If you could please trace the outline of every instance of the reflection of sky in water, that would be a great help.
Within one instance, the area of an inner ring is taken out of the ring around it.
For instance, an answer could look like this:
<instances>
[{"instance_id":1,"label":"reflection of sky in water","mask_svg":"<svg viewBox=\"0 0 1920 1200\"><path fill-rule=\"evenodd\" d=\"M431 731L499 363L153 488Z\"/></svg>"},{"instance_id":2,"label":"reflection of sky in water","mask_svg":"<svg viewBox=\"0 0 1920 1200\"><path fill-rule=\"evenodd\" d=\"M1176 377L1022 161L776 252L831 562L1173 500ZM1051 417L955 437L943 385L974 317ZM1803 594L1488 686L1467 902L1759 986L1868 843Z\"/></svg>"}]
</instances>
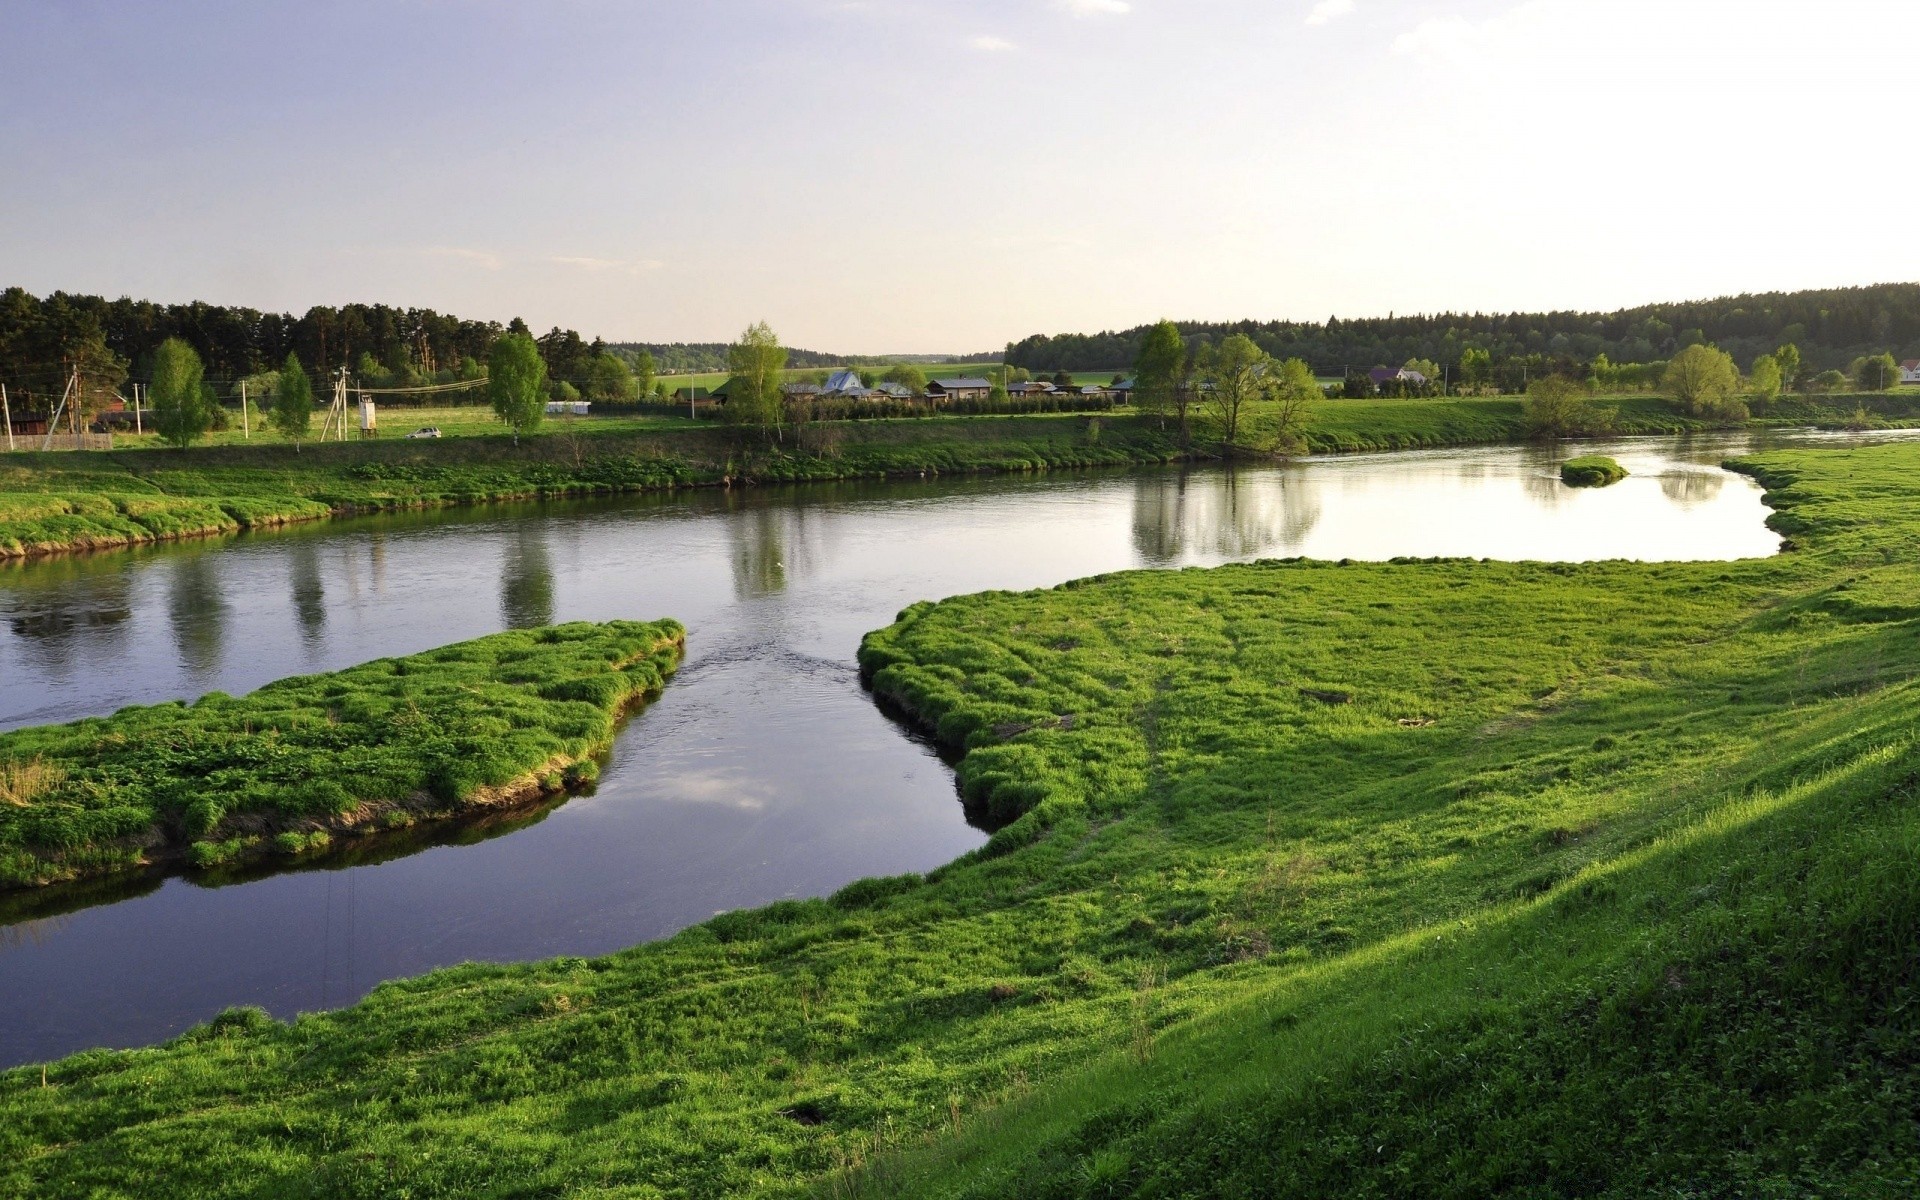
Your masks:
<instances>
[{"instance_id":1,"label":"reflection of sky in water","mask_svg":"<svg viewBox=\"0 0 1920 1200\"><path fill-rule=\"evenodd\" d=\"M913 601L991 588L1027 589L1109 570L1292 555L1365 559L1411 556L1710 558L1771 553L1757 487L1712 467L1744 441L1585 443L1568 452L1498 448L1342 458L1232 471L1148 471L848 485L410 513L302 527L267 536L65 559L0 570L0 727L54 721L218 689L239 694L267 681L551 620L680 617L692 631L681 677L622 734L599 789L499 838L439 845L374 865L286 874L215 890L174 878L131 899L20 927L0 945L0 1063L98 1044L152 1041L233 1003L261 1003L280 1014L347 1001L377 981L459 961L599 953L669 933L718 910L828 892L859 876L931 869L983 840L965 823L946 767L888 722L859 687L852 657L861 637ZM1615 453L1634 475L1608 490L1567 490L1556 478L1560 458L1595 449Z\"/></svg>"}]
</instances>

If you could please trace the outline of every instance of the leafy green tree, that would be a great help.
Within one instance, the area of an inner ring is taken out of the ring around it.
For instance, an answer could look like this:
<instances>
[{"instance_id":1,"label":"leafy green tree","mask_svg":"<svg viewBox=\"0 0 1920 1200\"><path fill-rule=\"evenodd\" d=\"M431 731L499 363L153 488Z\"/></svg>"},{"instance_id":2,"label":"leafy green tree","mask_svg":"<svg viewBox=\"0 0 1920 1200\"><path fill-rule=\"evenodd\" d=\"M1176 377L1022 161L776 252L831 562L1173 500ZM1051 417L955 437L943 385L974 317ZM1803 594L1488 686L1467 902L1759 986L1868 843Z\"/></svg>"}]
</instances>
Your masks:
<instances>
[{"instance_id":1,"label":"leafy green tree","mask_svg":"<svg viewBox=\"0 0 1920 1200\"><path fill-rule=\"evenodd\" d=\"M1562 374L1557 373L1532 379L1523 406L1524 420L1530 432L1538 436L1559 437L1603 432L1612 425L1616 410L1596 406L1587 387L1579 381Z\"/></svg>"},{"instance_id":2,"label":"leafy green tree","mask_svg":"<svg viewBox=\"0 0 1920 1200\"><path fill-rule=\"evenodd\" d=\"M1801 353L1796 345L1790 342L1777 348L1773 355L1780 372L1782 389L1790 390L1795 387L1799 380L1802 367Z\"/></svg>"},{"instance_id":3,"label":"leafy green tree","mask_svg":"<svg viewBox=\"0 0 1920 1200\"><path fill-rule=\"evenodd\" d=\"M1414 358L1405 362L1402 369L1419 373L1435 390L1442 386L1443 378L1442 368L1433 360L1421 358Z\"/></svg>"},{"instance_id":4,"label":"leafy green tree","mask_svg":"<svg viewBox=\"0 0 1920 1200\"><path fill-rule=\"evenodd\" d=\"M164 441L183 450L206 433L213 422L212 405L203 380L203 367L200 357L188 343L178 338L168 338L155 352L150 393L153 425Z\"/></svg>"},{"instance_id":5,"label":"leafy green tree","mask_svg":"<svg viewBox=\"0 0 1920 1200\"><path fill-rule=\"evenodd\" d=\"M488 393L494 412L512 430L515 446L521 433L538 427L545 413L547 365L536 342L525 333L509 333L495 340L489 355L488 372Z\"/></svg>"},{"instance_id":6,"label":"leafy green tree","mask_svg":"<svg viewBox=\"0 0 1920 1200\"><path fill-rule=\"evenodd\" d=\"M1812 387L1818 391L1830 394L1841 390L1846 387L1848 381L1847 377L1843 372L1831 369L1820 373L1812 379Z\"/></svg>"},{"instance_id":7,"label":"leafy green tree","mask_svg":"<svg viewBox=\"0 0 1920 1200\"><path fill-rule=\"evenodd\" d=\"M586 394L588 400L603 404L626 404L635 402L641 394L641 387L633 372L621 358L610 352L602 352L593 359L589 367Z\"/></svg>"},{"instance_id":8,"label":"leafy green tree","mask_svg":"<svg viewBox=\"0 0 1920 1200\"><path fill-rule=\"evenodd\" d=\"M1778 361L1773 355L1763 354L1754 360L1748 376L1748 391L1753 399L1762 409L1779 395L1782 382L1782 373Z\"/></svg>"},{"instance_id":9,"label":"leafy green tree","mask_svg":"<svg viewBox=\"0 0 1920 1200\"><path fill-rule=\"evenodd\" d=\"M788 354L768 324L763 321L750 325L728 349L728 360L731 373L723 415L730 424L778 436L782 412L782 382Z\"/></svg>"},{"instance_id":10,"label":"leafy green tree","mask_svg":"<svg viewBox=\"0 0 1920 1200\"><path fill-rule=\"evenodd\" d=\"M1198 358L1198 374L1207 386L1206 401L1220 419L1223 443L1229 454L1238 449L1245 416L1250 404L1271 392L1271 360L1247 335L1235 333L1214 346L1204 348Z\"/></svg>"},{"instance_id":11,"label":"leafy green tree","mask_svg":"<svg viewBox=\"0 0 1920 1200\"><path fill-rule=\"evenodd\" d=\"M1864 391L1885 391L1896 387L1900 380L1899 365L1890 352L1874 356L1870 356L1857 360L1852 377Z\"/></svg>"},{"instance_id":12,"label":"leafy green tree","mask_svg":"<svg viewBox=\"0 0 1920 1200\"><path fill-rule=\"evenodd\" d=\"M1739 373L1730 355L1710 346L1693 344L1680 351L1669 363L1663 381L1664 389L1679 402L1690 415L1728 421L1743 420L1747 415L1745 406L1739 399Z\"/></svg>"},{"instance_id":13,"label":"leafy green tree","mask_svg":"<svg viewBox=\"0 0 1920 1200\"><path fill-rule=\"evenodd\" d=\"M635 381L635 396L645 395L654 391L657 371L656 360L650 351L642 349L635 353L631 369L631 373Z\"/></svg>"},{"instance_id":14,"label":"leafy green tree","mask_svg":"<svg viewBox=\"0 0 1920 1200\"><path fill-rule=\"evenodd\" d=\"M1305 452L1308 448L1305 430L1313 405L1324 396L1309 364L1298 358L1290 358L1276 364L1271 362L1266 375L1268 394L1274 406L1274 434L1276 448L1284 453Z\"/></svg>"},{"instance_id":15,"label":"leafy green tree","mask_svg":"<svg viewBox=\"0 0 1920 1200\"><path fill-rule=\"evenodd\" d=\"M1189 440L1188 413L1191 396L1187 383L1189 360L1187 347L1177 326L1172 321L1162 320L1147 330L1134 365L1134 403L1142 412L1157 415L1163 427L1168 415L1176 416L1181 441Z\"/></svg>"},{"instance_id":16,"label":"leafy green tree","mask_svg":"<svg viewBox=\"0 0 1920 1200\"><path fill-rule=\"evenodd\" d=\"M313 407L313 390L311 381L296 353L290 351L275 381L270 416L271 423L284 436L293 441L298 454L300 442L309 432Z\"/></svg>"},{"instance_id":17,"label":"leafy green tree","mask_svg":"<svg viewBox=\"0 0 1920 1200\"><path fill-rule=\"evenodd\" d=\"M893 366L886 371L882 377L882 381L896 384L905 388L917 395L926 390L927 378L921 368L912 363L901 363Z\"/></svg>"},{"instance_id":18,"label":"leafy green tree","mask_svg":"<svg viewBox=\"0 0 1920 1200\"><path fill-rule=\"evenodd\" d=\"M581 391L571 383L563 380L552 384L550 394L553 401L563 403L569 403L577 401L581 398Z\"/></svg>"},{"instance_id":19,"label":"leafy green tree","mask_svg":"<svg viewBox=\"0 0 1920 1200\"><path fill-rule=\"evenodd\" d=\"M1490 351L1482 348L1470 347L1462 353L1459 365L1459 375L1461 383L1478 391L1493 379L1493 360Z\"/></svg>"}]
</instances>

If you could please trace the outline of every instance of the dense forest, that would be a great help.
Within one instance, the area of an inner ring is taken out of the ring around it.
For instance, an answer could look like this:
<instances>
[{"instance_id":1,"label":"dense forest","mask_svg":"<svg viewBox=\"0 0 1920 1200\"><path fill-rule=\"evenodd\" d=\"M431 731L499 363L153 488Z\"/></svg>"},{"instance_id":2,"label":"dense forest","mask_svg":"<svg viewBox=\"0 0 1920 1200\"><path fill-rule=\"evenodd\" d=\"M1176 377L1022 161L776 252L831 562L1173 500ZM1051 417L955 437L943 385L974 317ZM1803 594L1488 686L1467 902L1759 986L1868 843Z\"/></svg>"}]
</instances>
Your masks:
<instances>
[{"instance_id":1,"label":"dense forest","mask_svg":"<svg viewBox=\"0 0 1920 1200\"><path fill-rule=\"evenodd\" d=\"M1244 333L1273 356L1304 358L1320 375L1339 376L1375 365L1398 365L1417 358L1451 366L1470 348L1487 350L1496 361L1531 358L1587 364L1602 354L1615 363L1641 363L1668 358L1691 343L1711 343L1728 352L1743 364L1783 343L1796 343L1810 369L1844 368L1855 357L1890 351L1899 359L1920 357L1920 284L1904 283L1850 288L1734 296L1702 301L1648 305L1611 313L1434 314L1310 322L1176 322L1191 345ZM1094 334L1035 335L1007 346L1006 361L1038 372L1125 370L1135 361L1146 326Z\"/></svg>"}]
</instances>

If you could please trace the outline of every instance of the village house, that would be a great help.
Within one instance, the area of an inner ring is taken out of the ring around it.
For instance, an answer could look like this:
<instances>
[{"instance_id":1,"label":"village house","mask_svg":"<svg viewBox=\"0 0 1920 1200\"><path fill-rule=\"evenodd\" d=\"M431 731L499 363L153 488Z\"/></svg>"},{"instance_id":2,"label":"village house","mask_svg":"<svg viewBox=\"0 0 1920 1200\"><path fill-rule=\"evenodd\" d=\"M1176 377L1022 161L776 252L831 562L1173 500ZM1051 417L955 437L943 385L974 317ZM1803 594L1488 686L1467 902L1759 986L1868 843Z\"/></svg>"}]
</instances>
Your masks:
<instances>
[{"instance_id":1,"label":"village house","mask_svg":"<svg viewBox=\"0 0 1920 1200\"><path fill-rule=\"evenodd\" d=\"M991 393L992 385L988 379L973 377L960 377L931 380L926 393L935 400L984 399Z\"/></svg>"},{"instance_id":2,"label":"village house","mask_svg":"<svg viewBox=\"0 0 1920 1200\"><path fill-rule=\"evenodd\" d=\"M1920 384L1920 359L1910 359L1900 362L1900 383L1905 384Z\"/></svg>"},{"instance_id":3,"label":"village house","mask_svg":"<svg viewBox=\"0 0 1920 1200\"><path fill-rule=\"evenodd\" d=\"M865 387L857 371L849 369L842 369L830 375L823 386L821 394L830 398L863 398L871 394L871 390Z\"/></svg>"}]
</instances>

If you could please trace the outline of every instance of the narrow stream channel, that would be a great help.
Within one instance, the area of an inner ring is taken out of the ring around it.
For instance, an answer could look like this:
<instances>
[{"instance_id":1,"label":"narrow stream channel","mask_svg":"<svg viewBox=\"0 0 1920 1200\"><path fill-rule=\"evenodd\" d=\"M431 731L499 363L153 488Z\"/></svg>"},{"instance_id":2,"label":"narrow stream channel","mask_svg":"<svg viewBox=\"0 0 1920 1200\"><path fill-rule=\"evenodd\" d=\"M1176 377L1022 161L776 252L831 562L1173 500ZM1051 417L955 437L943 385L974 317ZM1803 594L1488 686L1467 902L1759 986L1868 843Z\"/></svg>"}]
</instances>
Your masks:
<instances>
[{"instance_id":1,"label":"narrow stream channel","mask_svg":"<svg viewBox=\"0 0 1920 1200\"><path fill-rule=\"evenodd\" d=\"M665 935L727 909L828 893L861 876L928 870L979 844L939 758L883 716L859 687L853 660L859 638L913 601L991 588L1035 588L1118 568L1196 565L1271 556L1722 559L1775 553L1758 487L1713 465L1754 443L1743 437L1581 445L1619 457L1633 476L1603 492L1565 489L1546 450L1504 447L1348 457L1231 472L1160 470L847 485L478 508L349 520L254 537L60 559L0 570L0 728L52 722L218 689L238 693L285 675L327 670L515 627L578 619L678 617L690 627L687 662L660 702L625 727L597 793L506 822L446 829L305 869L223 884L179 875L13 897L0 906L0 1066L53 1057L88 1047L151 1044L235 1004L260 1004L281 1017L351 1002L379 982L463 961L599 954ZM1834 441L1806 434L1773 442Z\"/></svg>"}]
</instances>

